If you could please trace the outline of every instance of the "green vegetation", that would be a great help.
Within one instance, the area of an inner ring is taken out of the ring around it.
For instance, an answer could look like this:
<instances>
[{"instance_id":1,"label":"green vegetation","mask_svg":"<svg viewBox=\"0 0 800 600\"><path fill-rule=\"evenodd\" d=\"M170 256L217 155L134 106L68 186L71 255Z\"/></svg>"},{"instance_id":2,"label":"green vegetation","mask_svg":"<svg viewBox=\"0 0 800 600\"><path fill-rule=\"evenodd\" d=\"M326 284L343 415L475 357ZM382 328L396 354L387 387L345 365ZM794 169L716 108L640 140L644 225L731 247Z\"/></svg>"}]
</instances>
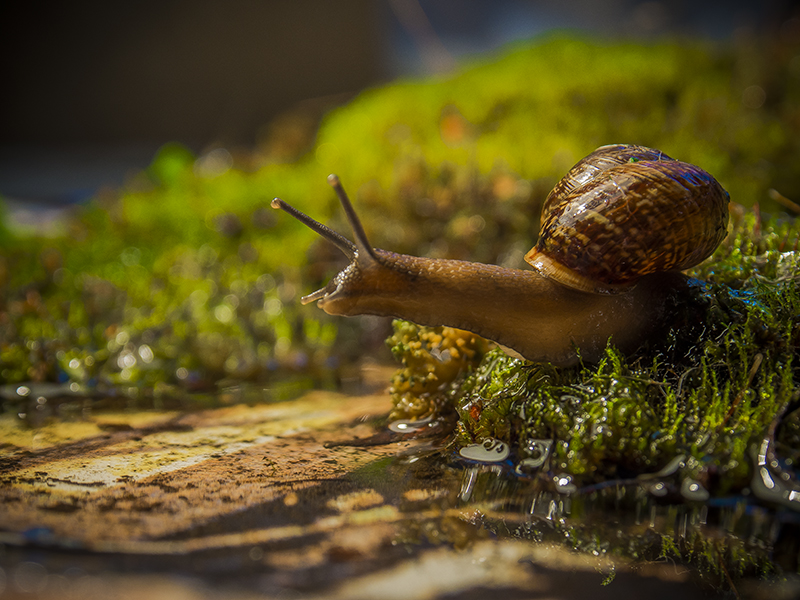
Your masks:
<instances>
[{"instance_id":1,"label":"green vegetation","mask_svg":"<svg viewBox=\"0 0 800 600\"><path fill-rule=\"evenodd\" d=\"M61 234L45 238L0 230L0 383L48 381L72 384L76 390L113 389L135 398L179 396L198 389L215 390L231 381L293 381L298 385L333 385L346 367L363 354L362 332L356 322L330 318L313 307L300 307L298 297L319 286L338 268L339 254L294 221L269 209L269 200L277 194L321 220L348 232L324 177L335 170L350 191L375 244L397 251L515 265L534 241L541 202L556 180L577 160L601 144L623 141L660 147L673 156L699 164L717 176L737 202L776 209L766 192L775 187L786 197L800 196L798 107L800 80L790 64L797 49L775 45L766 50L744 41L730 49L688 44L611 45L561 39L511 50L505 56L468 67L448 78L400 82L367 92L326 116L308 153L288 159L273 147L248 162L249 171L215 167L213 152L197 158L179 146L164 147L147 172L134 179L117 195L102 195L66 220ZM767 93L764 104L743 103L743 94L754 85Z\"/></svg>"},{"instance_id":2,"label":"green vegetation","mask_svg":"<svg viewBox=\"0 0 800 600\"><path fill-rule=\"evenodd\" d=\"M657 341L626 358L610 347L600 364L561 369L516 359L457 329L421 327L397 320L389 343L403 367L393 378L394 419L425 418L457 410L458 420L451 451L492 438L510 446L510 457L501 464L467 462L461 490L482 514L481 526L497 535L555 543L595 556L620 556L640 562L667 560L691 565L700 582L714 590L734 590L747 578L768 579L799 571L793 529L773 513L749 505L788 506L780 493L756 491L757 455L767 439L775 453L769 468L773 481L796 481L794 467L800 459L800 420L798 374L800 353L800 220L762 222L759 212L736 213L731 233L715 255L692 273L699 278L691 294L676 300L676 320ZM765 530L782 531L779 537L764 535Z\"/></svg>"}]
</instances>

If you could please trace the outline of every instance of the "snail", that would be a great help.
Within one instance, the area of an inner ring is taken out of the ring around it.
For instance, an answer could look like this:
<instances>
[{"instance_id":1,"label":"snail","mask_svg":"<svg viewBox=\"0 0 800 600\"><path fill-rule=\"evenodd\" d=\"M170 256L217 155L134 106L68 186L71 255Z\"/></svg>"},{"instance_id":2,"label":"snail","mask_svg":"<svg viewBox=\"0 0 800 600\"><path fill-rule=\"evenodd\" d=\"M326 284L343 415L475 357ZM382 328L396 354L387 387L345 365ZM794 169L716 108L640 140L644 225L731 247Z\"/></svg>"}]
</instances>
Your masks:
<instances>
[{"instance_id":1,"label":"snail","mask_svg":"<svg viewBox=\"0 0 800 600\"><path fill-rule=\"evenodd\" d=\"M456 260L420 258L373 248L337 176L327 178L338 196L354 234L355 243L277 198L270 206L285 211L337 246L351 261L325 287L300 299L303 305L317 300L318 306L331 315L374 315L395 317L430 326L446 325L473 332L528 360L567 367L579 361L598 362L610 342L624 353L634 352L669 320L668 298L673 291L686 288L688 277L680 273L709 257L727 233L729 195L713 177L698 167L671 158L657 150L633 145L602 146L576 164L555 187L544 203L538 240L524 258L533 269L515 269Z\"/></svg>"}]
</instances>

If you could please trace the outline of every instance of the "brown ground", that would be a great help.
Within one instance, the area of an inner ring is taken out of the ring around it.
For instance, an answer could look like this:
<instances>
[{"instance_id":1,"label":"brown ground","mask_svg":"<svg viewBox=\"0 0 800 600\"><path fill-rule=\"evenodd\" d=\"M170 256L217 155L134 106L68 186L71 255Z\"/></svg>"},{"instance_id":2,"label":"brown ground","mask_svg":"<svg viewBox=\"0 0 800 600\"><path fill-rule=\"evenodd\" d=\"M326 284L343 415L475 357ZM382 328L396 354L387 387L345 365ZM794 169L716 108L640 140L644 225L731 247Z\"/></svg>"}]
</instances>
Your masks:
<instances>
[{"instance_id":1,"label":"brown ground","mask_svg":"<svg viewBox=\"0 0 800 600\"><path fill-rule=\"evenodd\" d=\"M389 398L383 394L354 397L315 392L290 402L221 408L188 413L147 412L91 415L79 422L55 422L27 430L13 415L0 416L0 563L0 598L195 598L306 597L355 598L479 598L501 594L506 598L627 598L646 593L652 600L682 595L685 600L702 597L686 569L660 563L634 566L611 557L574 554L559 546L492 537L481 524L481 508L457 502L464 485L460 471L413 459L438 441L387 436L379 419L389 411ZM336 445L377 437L379 445ZM614 572L617 576L609 586L600 584ZM770 587L771 600L781 597Z\"/></svg>"}]
</instances>

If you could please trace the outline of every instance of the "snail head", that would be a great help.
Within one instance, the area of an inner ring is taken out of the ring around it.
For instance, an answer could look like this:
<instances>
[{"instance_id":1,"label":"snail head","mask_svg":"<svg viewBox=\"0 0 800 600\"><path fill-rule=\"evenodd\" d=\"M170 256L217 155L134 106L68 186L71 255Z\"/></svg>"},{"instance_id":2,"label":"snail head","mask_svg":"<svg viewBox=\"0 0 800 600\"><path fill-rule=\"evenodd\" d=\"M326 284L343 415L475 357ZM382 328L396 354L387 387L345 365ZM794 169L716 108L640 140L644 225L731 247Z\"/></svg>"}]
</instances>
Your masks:
<instances>
[{"instance_id":1,"label":"snail head","mask_svg":"<svg viewBox=\"0 0 800 600\"><path fill-rule=\"evenodd\" d=\"M329 314L346 316L369 313L367 306L369 299L386 293L386 289L377 289L378 283L391 284L392 270L385 265L380 255L385 253L373 248L368 241L363 227L352 205L337 176L332 174L328 178L328 182L334 189L341 203L355 239L355 244L346 237L298 210L279 198L272 199L271 207L282 210L304 224L337 247L350 260L349 264L331 279L326 286L301 298L301 304L307 304L316 301L319 307Z\"/></svg>"}]
</instances>

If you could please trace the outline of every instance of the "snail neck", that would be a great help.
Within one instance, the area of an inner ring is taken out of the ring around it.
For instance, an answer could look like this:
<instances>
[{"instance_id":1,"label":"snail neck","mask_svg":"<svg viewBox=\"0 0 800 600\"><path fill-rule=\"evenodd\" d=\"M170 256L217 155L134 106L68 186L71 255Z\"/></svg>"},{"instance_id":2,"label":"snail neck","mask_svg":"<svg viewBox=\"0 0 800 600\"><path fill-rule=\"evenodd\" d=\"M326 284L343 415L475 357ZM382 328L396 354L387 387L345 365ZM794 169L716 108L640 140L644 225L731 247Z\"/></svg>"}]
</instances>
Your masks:
<instances>
[{"instance_id":1,"label":"snail neck","mask_svg":"<svg viewBox=\"0 0 800 600\"><path fill-rule=\"evenodd\" d=\"M354 262L331 282L334 288L318 303L328 314L349 316L363 314L395 317L430 326L445 325L467 330L512 349L528 360L564 365L575 364L579 356L590 362L599 360L610 338L615 346L626 352L633 352L662 324L665 311L664 300L668 289L680 284L684 277L673 273L645 277L628 290L615 294L593 294L568 288L535 272L462 261L420 258L374 249L374 260Z\"/></svg>"}]
</instances>

